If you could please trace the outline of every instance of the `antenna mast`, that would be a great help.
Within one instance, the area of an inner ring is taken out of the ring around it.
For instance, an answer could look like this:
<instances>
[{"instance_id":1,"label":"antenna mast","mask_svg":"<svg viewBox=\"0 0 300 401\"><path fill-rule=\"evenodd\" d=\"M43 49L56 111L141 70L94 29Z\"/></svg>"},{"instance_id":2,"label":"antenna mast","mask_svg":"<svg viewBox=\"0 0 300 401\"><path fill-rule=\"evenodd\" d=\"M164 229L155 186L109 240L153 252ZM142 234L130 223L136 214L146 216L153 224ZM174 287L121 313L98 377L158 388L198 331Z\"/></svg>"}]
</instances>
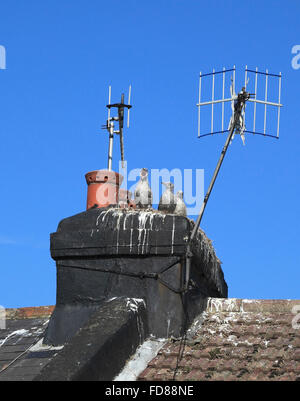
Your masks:
<instances>
[{"instance_id":1,"label":"antenna mast","mask_svg":"<svg viewBox=\"0 0 300 401\"><path fill-rule=\"evenodd\" d=\"M106 125L102 126L103 129L107 129L109 136L108 159L108 170L112 171L113 142L114 138L114 134L119 135L120 139L120 147L121 153L122 169L124 166L124 139L123 135L124 119L124 108L127 108L127 128L129 128L130 109L132 106L130 105L131 89L131 84L129 87L128 100L128 104L124 104L124 93L122 93L121 98L121 102L117 103L111 104L111 86L109 86L109 101L106 106L108 109L108 116ZM117 116L111 117L111 108L117 108ZM119 127L115 131L115 121L118 122Z\"/></svg>"}]
</instances>

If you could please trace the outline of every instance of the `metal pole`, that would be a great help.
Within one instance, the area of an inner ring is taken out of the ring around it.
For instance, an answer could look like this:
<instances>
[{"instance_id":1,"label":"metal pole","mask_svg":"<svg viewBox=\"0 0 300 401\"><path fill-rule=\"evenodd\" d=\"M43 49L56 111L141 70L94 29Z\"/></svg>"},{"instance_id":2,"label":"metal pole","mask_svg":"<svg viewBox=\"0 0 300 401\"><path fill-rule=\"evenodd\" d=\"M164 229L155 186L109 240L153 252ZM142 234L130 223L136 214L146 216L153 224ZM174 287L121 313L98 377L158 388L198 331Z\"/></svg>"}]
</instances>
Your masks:
<instances>
[{"instance_id":1,"label":"metal pole","mask_svg":"<svg viewBox=\"0 0 300 401\"><path fill-rule=\"evenodd\" d=\"M211 132L213 133L214 114L214 94L215 78L215 71L213 68L213 72L212 89L212 101L211 106L212 104L211 115Z\"/></svg>"},{"instance_id":2,"label":"metal pole","mask_svg":"<svg viewBox=\"0 0 300 401\"><path fill-rule=\"evenodd\" d=\"M256 122L256 105L257 91L257 87L258 71L258 67L256 67L255 78L255 89L254 93L255 91L254 100L255 100L254 105L254 109L253 126L253 132L255 132Z\"/></svg>"},{"instance_id":3,"label":"metal pole","mask_svg":"<svg viewBox=\"0 0 300 401\"><path fill-rule=\"evenodd\" d=\"M128 108L127 111L127 128L129 128L130 122L130 108ZM128 105L130 105L131 93L131 84L129 87L128 101Z\"/></svg>"},{"instance_id":4,"label":"metal pole","mask_svg":"<svg viewBox=\"0 0 300 401\"><path fill-rule=\"evenodd\" d=\"M218 162L214 172L213 176L206 194L198 217L192 232L191 237L192 241L200 225L204 211L206 207L209 198L215 182L220 169L226 153L232 137L235 127L235 123L234 123L229 133L222 151Z\"/></svg>"},{"instance_id":5,"label":"metal pole","mask_svg":"<svg viewBox=\"0 0 300 401\"><path fill-rule=\"evenodd\" d=\"M198 105L199 103L198 110L198 137L200 137L200 111L201 95L201 90L202 78L202 74L200 71L199 84L199 100Z\"/></svg>"},{"instance_id":6,"label":"metal pole","mask_svg":"<svg viewBox=\"0 0 300 401\"><path fill-rule=\"evenodd\" d=\"M113 137L114 125L112 121L111 120L110 115L111 111L109 106L108 108L108 114L107 125L109 133L109 140L108 159L108 170L111 171L112 169L112 163L113 145ZM112 104L111 103L111 86L109 86L109 94L108 105Z\"/></svg>"},{"instance_id":7,"label":"metal pole","mask_svg":"<svg viewBox=\"0 0 300 401\"><path fill-rule=\"evenodd\" d=\"M191 262L192 255L191 248L191 244L197 232L201 222L207 203L213 188L215 182L221 167L223 161L232 138L239 117L239 113L235 111L234 117L234 121L231 128L220 156L211 181L200 210L200 212L194 227L191 234L189 242L187 246L186 261L186 273L185 286L185 290L188 290L188 286L190 274Z\"/></svg>"},{"instance_id":8,"label":"metal pole","mask_svg":"<svg viewBox=\"0 0 300 401\"><path fill-rule=\"evenodd\" d=\"M225 67L223 67L223 80L222 97L222 131L224 131L224 107L225 91Z\"/></svg>"},{"instance_id":9,"label":"metal pole","mask_svg":"<svg viewBox=\"0 0 300 401\"><path fill-rule=\"evenodd\" d=\"M113 122L109 122L109 141L108 158L108 170L111 171L112 171L112 162L113 148L113 144L114 128L114 124Z\"/></svg>"},{"instance_id":10,"label":"metal pole","mask_svg":"<svg viewBox=\"0 0 300 401\"><path fill-rule=\"evenodd\" d=\"M279 136L279 130L280 114L280 106L278 106L278 113L277 130L277 139ZM281 98L281 73L280 71L279 78L279 97L278 104L280 104Z\"/></svg>"},{"instance_id":11,"label":"metal pole","mask_svg":"<svg viewBox=\"0 0 300 401\"><path fill-rule=\"evenodd\" d=\"M266 101L267 103L268 89L268 70L266 70L266 76L265 93L265 102L264 119L264 135L266 132L266 124L267 110L267 106Z\"/></svg>"},{"instance_id":12,"label":"metal pole","mask_svg":"<svg viewBox=\"0 0 300 401\"><path fill-rule=\"evenodd\" d=\"M236 118L229 133L224 146L213 176L208 189L205 197L198 217L194 227L192 231L190 239L187 247L186 268L186 278L185 282L186 288L184 289L188 290L188 285L190 274L191 261L192 255L191 248L191 244L197 232L199 227L209 198L215 182L223 161L234 132L236 124Z\"/></svg>"}]
</instances>

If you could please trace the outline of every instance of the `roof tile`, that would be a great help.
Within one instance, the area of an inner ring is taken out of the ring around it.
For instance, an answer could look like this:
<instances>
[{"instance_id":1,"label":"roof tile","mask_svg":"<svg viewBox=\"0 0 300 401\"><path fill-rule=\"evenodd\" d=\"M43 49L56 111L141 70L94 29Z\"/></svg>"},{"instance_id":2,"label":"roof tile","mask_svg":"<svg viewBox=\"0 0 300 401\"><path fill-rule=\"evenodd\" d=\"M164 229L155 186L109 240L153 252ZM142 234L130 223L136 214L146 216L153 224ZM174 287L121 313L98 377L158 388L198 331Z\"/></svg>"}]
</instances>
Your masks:
<instances>
[{"instance_id":1,"label":"roof tile","mask_svg":"<svg viewBox=\"0 0 300 401\"><path fill-rule=\"evenodd\" d=\"M182 358L177 359L183 344L180 340L167 343L160 351L157 357L149 363L148 367L140 376L139 380L171 380L176 370L176 380L286 380L300 380L300 331L292 327L293 314L292 309L294 305L300 305L300 301L276 300L252 300L220 299L209 298L207 303L207 307L200 317L198 316L188 333Z\"/></svg>"}]
</instances>

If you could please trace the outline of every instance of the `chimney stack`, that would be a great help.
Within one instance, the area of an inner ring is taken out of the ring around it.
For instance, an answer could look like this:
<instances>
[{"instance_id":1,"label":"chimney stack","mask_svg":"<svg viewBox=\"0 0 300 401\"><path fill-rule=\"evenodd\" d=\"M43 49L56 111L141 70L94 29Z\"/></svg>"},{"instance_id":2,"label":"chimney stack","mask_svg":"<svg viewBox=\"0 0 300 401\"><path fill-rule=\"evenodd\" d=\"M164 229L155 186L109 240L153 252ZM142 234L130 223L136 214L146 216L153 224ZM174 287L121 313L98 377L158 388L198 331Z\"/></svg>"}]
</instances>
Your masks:
<instances>
[{"instance_id":1,"label":"chimney stack","mask_svg":"<svg viewBox=\"0 0 300 401\"><path fill-rule=\"evenodd\" d=\"M70 339L87 320L93 311L111 299L120 297L141 299L145 301L150 334L158 338L182 335L185 329L187 312L190 320L199 311L198 307L204 297L227 297L227 287L219 261L210 242L200 229L192 246L193 254L189 284L186 292L185 277L187 244L194 222L185 217L160 213L156 211L141 211L108 207L106 208L95 208L60 221L56 232L51 235L51 256L56 261L57 275L57 296L56 307L52 315L44 342L49 344L60 345Z\"/></svg>"}]
</instances>

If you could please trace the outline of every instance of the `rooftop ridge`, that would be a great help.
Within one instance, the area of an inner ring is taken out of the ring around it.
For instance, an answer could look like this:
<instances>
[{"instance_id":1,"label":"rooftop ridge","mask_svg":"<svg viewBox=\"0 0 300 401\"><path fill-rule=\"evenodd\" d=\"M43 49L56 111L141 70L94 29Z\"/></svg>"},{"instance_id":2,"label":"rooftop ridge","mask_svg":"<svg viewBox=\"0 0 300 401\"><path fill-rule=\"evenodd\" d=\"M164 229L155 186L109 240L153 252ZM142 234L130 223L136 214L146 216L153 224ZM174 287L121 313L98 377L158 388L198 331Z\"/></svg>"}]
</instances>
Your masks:
<instances>
[{"instance_id":1,"label":"rooftop ridge","mask_svg":"<svg viewBox=\"0 0 300 401\"><path fill-rule=\"evenodd\" d=\"M207 298L207 302L205 312L209 313L228 312L251 312L284 313L286 312L293 313L293 306L300 306L300 300L280 299L250 299L228 298L213 298L209 297L211 298Z\"/></svg>"},{"instance_id":2,"label":"rooftop ridge","mask_svg":"<svg viewBox=\"0 0 300 401\"><path fill-rule=\"evenodd\" d=\"M25 307L17 308L9 308L5 309L6 317L6 319L25 319L38 318L49 317L52 313L55 307L53 304L49 306Z\"/></svg>"}]
</instances>

